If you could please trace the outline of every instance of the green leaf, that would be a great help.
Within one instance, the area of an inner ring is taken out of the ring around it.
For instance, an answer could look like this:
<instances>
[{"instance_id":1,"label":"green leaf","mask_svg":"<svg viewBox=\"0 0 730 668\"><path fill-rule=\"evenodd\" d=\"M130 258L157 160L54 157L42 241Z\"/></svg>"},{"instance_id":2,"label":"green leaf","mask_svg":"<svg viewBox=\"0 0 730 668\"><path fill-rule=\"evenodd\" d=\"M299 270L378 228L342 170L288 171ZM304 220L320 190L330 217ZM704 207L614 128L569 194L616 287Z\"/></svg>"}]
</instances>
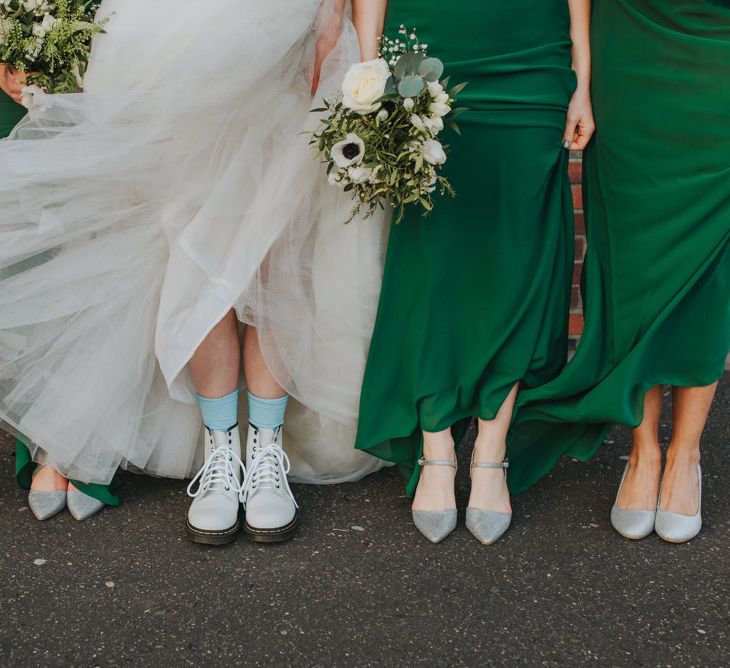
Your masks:
<instances>
[{"instance_id":1,"label":"green leaf","mask_svg":"<svg viewBox=\"0 0 730 668\"><path fill-rule=\"evenodd\" d=\"M398 91L401 96L405 98L412 98L417 97L422 93L425 88L425 83L422 77L415 75L409 75L402 79L398 87Z\"/></svg>"},{"instance_id":2,"label":"green leaf","mask_svg":"<svg viewBox=\"0 0 730 668\"><path fill-rule=\"evenodd\" d=\"M452 88L449 93L450 97L454 98L455 97L466 88L469 82L464 82L462 83L457 85Z\"/></svg>"},{"instance_id":3,"label":"green leaf","mask_svg":"<svg viewBox=\"0 0 730 668\"><path fill-rule=\"evenodd\" d=\"M394 68L394 75L397 80L403 80L405 77L417 74L421 62L425 59L424 55L420 53L409 52L402 55L398 60Z\"/></svg>"},{"instance_id":4,"label":"green leaf","mask_svg":"<svg viewBox=\"0 0 730 668\"><path fill-rule=\"evenodd\" d=\"M418 70L418 74L424 78L427 82L435 82L439 80L443 73L444 69L444 64L438 58L427 58L420 63Z\"/></svg>"}]
</instances>

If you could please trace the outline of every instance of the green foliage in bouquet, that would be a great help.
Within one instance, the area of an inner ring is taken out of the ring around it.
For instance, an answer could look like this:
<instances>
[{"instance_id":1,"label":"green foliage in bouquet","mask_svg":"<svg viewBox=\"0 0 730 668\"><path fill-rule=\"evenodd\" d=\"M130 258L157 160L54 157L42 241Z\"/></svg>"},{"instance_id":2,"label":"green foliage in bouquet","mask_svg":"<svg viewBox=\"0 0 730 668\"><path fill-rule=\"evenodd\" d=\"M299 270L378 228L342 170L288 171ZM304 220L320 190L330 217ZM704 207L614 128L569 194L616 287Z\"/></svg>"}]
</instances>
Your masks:
<instances>
[{"instance_id":1,"label":"green foliage in bouquet","mask_svg":"<svg viewBox=\"0 0 730 668\"><path fill-rule=\"evenodd\" d=\"M48 93L74 93L82 90L83 78L88 65L92 39L95 34L104 32L104 27L108 19L96 20L95 15L101 0L0 0L0 61L19 71L29 73L28 83L37 85Z\"/></svg>"},{"instance_id":2,"label":"green foliage in bouquet","mask_svg":"<svg viewBox=\"0 0 730 668\"><path fill-rule=\"evenodd\" d=\"M444 71L443 62L427 55L427 44L421 44L415 33L402 26L399 39L382 38L380 58L352 66L345 77L340 95L324 102L324 107L313 111L324 114L320 126L311 136L310 142L322 156L326 164L330 183L352 193L355 203L349 222L364 210L367 219L388 205L396 211L395 223L401 222L408 205L418 205L427 216L434 208L434 193L455 196L449 180L439 173L447 159L445 146L436 138L447 124L458 132L458 127L453 120L461 110L453 109L454 99L465 85L456 86L447 91L448 79L440 81Z\"/></svg>"}]
</instances>

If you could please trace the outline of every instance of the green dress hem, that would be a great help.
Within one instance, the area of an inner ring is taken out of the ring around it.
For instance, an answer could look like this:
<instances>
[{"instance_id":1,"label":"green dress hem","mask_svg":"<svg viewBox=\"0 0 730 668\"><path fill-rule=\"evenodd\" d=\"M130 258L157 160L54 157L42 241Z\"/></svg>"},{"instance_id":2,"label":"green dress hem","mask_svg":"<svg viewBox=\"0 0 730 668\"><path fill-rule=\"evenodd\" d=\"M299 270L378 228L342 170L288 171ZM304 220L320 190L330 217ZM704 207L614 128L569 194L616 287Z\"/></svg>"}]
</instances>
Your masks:
<instances>
[{"instance_id":1,"label":"green dress hem","mask_svg":"<svg viewBox=\"0 0 730 668\"><path fill-rule=\"evenodd\" d=\"M115 507L120 505L122 499L113 492L121 486L121 482L116 475L109 485L93 484L70 480L73 485L83 493L102 502L106 505ZM16 438L16 481L22 489L29 490L32 483L32 476L38 464L32 460L30 451L20 438Z\"/></svg>"}]
</instances>

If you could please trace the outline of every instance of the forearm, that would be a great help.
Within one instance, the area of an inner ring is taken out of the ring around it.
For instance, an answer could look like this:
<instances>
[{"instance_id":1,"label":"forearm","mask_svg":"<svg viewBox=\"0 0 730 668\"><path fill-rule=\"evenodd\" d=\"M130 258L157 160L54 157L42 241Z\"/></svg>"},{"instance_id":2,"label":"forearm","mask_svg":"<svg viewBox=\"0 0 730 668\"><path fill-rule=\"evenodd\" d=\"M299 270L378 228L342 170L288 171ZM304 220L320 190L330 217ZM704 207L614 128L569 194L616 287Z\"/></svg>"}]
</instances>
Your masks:
<instances>
[{"instance_id":1,"label":"forearm","mask_svg":"<svg viewBox=\"0 0 730 668\"><path fill-rule=\"evenodd\" d=\"M576 73L578 81L578 90L587 93L590 87L591 71L590 32L591 0L568 0L570 9L571 27L571 36L573 43L573 68Z\"/></svg>"},{"instance_id":2,"label":"forearm","mask_svg":"<svg viewBox=\"0 0 730 668\"><path fill-rule=\"evenodd\" d=\"M384 27L385 15L387 7L387 0L353 0L353 22L357 32L361 48L361 57L363 61L374 59L378 56L379 48L379 39L382 34Z\"/></svg>"}]
</instances>

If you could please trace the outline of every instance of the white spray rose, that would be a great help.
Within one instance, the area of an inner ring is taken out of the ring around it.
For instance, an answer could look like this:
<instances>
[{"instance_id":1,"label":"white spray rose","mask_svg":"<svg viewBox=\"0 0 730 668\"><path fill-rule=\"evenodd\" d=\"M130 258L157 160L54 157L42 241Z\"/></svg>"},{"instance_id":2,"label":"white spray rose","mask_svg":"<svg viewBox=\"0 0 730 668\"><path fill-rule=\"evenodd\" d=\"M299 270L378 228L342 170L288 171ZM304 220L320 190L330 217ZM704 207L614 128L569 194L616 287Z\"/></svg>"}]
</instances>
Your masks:
<instances>
[{"instance_id":1,"label":"white spray rose","mask_svg":"<svg viewBox=\"0 0 730 668\"><path fill-rule=\"evenodd\" d=\"M423 119L419 115L413 114L410 118L411 124L417 129L421 131L426 131L426 126Z\"/></svg>"},{"instance_id":2,"label":"white spray rose","mask_svg":"<svg viewBox=\"0 0 730 668\"><path fill-rule=\"evenodd\" d=\"M444 92L443 86L440 82L436 81L437 82L427 82L428 90L432 98L436 98Z\"/></svg>"},{"instance_id":3,"label":"white spray rose","mask_svg":"<svg viewBox=\"0 0 730 668\"><path fill-rule=\"evenodd\" d=\"M359 63L355 63L348 71L342 84L343 106L359 114L364 115L371 113L380 109L381 103L377 101L384 95L387 82L391 75L387 62L383 59L377 59Z\"/></svg>"},{"instance_id":4,"label":"white spray rose","mask_svg":"<svg viewBox=\"0 0 730 668\"><path fill-rule=\"evenodd\" d=\"M382 121L380 122L387 120L389 116L389 115L386 109L381 109L376 116L377 120Z\"/></svg>"},{"instance_id":5,"label":"white spray rose","mask_svg":"<svg viewBox=\"0 0 730 668\"><path fill-rule=\"evenodd\" d=\"M58 24L59 20L54 17L50 14L46 14L43 19L41 26L45 33L49 32Z\"/></svg>"},{"instance_id":6,"label":"white spray rose","mask_svg":"<svg viewBox=\"0 0 730 668\"><path fill-rule=\"evenodd\" d=\"M444 129L444 123L442 118L438 116L433 116L428 118L424 118L424 123L426 127L430 130L433 135L437 134Z\"/></svg>"},{"instance_id":7,"label":"white spray rose","mask_svg":"<svg viewBox=\"0 0 730 668\"><path fill-rule=\"evenodd\" d=\"M343 140L335 144L332 148L332 158L337 166L342 169L359 164L363 160L365 149L364 141L355 133L349 133Z\"/></svg>"},{"instance_id":8,"label":"white spray rose","mask_svg":"<svg viewBox=\"0 0 730 668\"><path fill-rule=\"evenodd\" d=\"M447 157L441 143L434 139L429 139L423 143L421 150L424 160L430 164L435 165L443 165L446 161Z\"/></svg>"},{"instance_id":9,"label":"white spray rose","mask_svg":"<svg viewBox=\"0 0 730 668\"><path fill-rule=\"evenodd\" d=\"M441 117L446 116L451 111L451 107L447 104L439 102L435 102L429 105L429 110L431 113L433 115Z\"/></svg>"},{"instance_id":10,"label":"white spray rose","mask_svg":"<svg viewBox=\"0 0 730 668\"><path fill-rule=\"evenodd\" d=\"M348 168L348 175L351 181L356 184L361 184L369 182L372 174L372 169L366 167L360 166L356 166Z\"/></svg>"},{"instance_id":11,"label":"white spray rose","mask_svg":"<svg viewBox=\"0 0 730 668\"><path fill-rule=\"evenodd\" d=\"M405 98L403 101L403 105L406 110L410 111L414 108L415 104L414 100L411 98Z\"/></svg>"},{"instance_id":12,"label":"white spray rose","mask_svg":"<svg viewBox=\"0 0 730 668\"><path fill-rule=\"evenodd\" d=\"M434 102L436 103L443 104L448 104L450 99L448 94L444 92L434 98Z\"/></svg>"}]
</instances>

